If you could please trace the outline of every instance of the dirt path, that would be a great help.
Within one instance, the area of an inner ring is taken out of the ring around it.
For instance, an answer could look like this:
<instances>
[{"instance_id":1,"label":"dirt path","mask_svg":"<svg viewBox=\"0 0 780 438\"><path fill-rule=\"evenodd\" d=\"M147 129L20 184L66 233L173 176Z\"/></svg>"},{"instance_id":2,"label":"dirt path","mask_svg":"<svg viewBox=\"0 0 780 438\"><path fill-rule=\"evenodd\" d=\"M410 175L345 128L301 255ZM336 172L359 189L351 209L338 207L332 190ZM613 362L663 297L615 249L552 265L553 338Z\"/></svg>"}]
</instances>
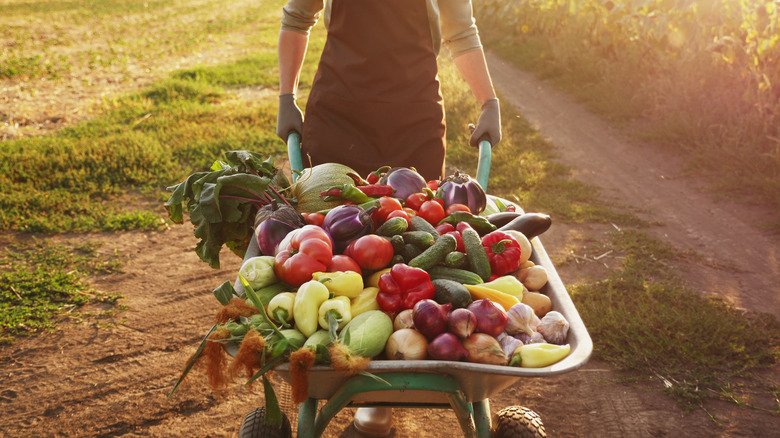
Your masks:
<instances>
[{"instance_id":1,"label":"dirt path","mask_svg":"<svg viewBox=\"0 0 780 438\"><path fill-rule=\"evenodd\" d=\"M115 327L96 329L84 325L66 328L0 348L0 437L97 437L234 437L244 414L262 402L262 395L235 384L218 394L205 387L202 378L192 378L173 398L167 398L182 366L211 323L217 304L210 292L224 280L233 280L240 260L223 250L223 270L213 271L196 257L191 226L183 225L161 233L100 234L65 238L100 240L126 258L123 273L92 278L94 288L124 294L130 310L119 316L126 321ZM777 241L755 231L746 220L760 215L732 215L733 208L711 202L707 194L676 176L678 167L665 168L671 161L638 149L563 97L524 74L490 58L497 88L533 123L560 148L562 161L575 167L579 178L602 187L616 201L643 209L648 219L661 223L650 230L704 256L705 263L691 255L691 282L704 291L725 293L737 303L750 308L777 311ZM606 364L593 359L580 371L560 376L521 381L491 399L492 410L521 403L540 412L550 436L588 437L701 436L766 436L777 431L778 417L758 409L739 409L733 403L711 402L706 408L724 424L718 427L702 409L687 414L656 388L624 386ZM392 437L445 437L461 435L454 414L449 410L397 410ZM569 247L599 236L608 226L556 224L544 237L545 246L552 257L564 257ZM327 429L325 437L352 437L351 410L343 410ZM566 283L584 275L573 263L558 272ZM709 284L727 285L710 289Z\"/></svg>"}]
</instances>

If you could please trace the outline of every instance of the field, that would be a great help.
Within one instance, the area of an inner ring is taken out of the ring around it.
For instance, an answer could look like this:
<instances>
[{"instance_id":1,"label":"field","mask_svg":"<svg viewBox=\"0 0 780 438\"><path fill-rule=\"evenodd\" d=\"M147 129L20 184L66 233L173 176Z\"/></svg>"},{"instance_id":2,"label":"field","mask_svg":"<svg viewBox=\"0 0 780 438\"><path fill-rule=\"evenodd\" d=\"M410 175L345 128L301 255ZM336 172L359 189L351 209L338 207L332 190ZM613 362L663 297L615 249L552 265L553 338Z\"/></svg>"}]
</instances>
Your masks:
<instances>
[{"instance_id":1,"label":"field","mask_svg":"<svg viewBox=\"0 0 780 438\"><path fill-rule=\"evenodd\" d=\"M214 270L196 257L191 226L171 224L163 207L168 187L209 166L227 150L247 149L267 154L284 166L285 146L275 135L277 89L276 44L282 1L240 2L183 0L171 2L26 2L7 0L0 3L0 153L0 372L7 377L0 392L1 428L11 436L183 436L234 436L241 417L263 399L259 392L234 385L223 392L212 392L197 375L173 398L166 397L184 363L210 325L217 306L211 291L225 280L234 280L239 259L224 249L222 269ZM765 154L746 147L741 153L764 163L749 184L755 195L742 199L708 179L711 174L700 152L669 149L669 138L630 135L640 125L661 133L657 118L637 109L627 121L597 110L610 126L513 67L498 68L527 50L542 57L538 44L550 35L503 35L503 42L488 30L484 32L504 117L504 141L494 152L490 192L519 202L526 210L550 212L556 222L543 239L596 344L595 355L583 371L560 377L520 383L491 400L494 410L509 404L525 403L541 413L551 434L565 436L687 435L754 436L771 429L780 413L777 373L780 336L776 260L771 259L779 244L773 230L776 175L771 141ZM448 167L474 172L476 153L466 146L466 125L479 115L476 104L445 53L440 62L448 119ZM428 410L425 425L413 410L399 412L393 436L427 433L430 423L447 435L459 429L451 412ZM326 34L320 25L314 30L301 86L304 102ZM345 410L328 430L328 436L351 436L351 412ZM546 76L563 89L588 76L554 74ZM723 149L692 132L676 141ZM492 23L484 8L495 2L475 2L480 19ZM598 64L621 72L619 58L606 58ZM766 147L736 132L728 135L757 147ZM728 178L745 179L745 168L734 168ZM507 51L507 37L523 44ZM564 70L560 59L543 63ZM522 94L522 90L547 90L541 95ZM694 191L679 187L692 182ZM530 15L542 19L546 10Z\"/></svg>"}]
</instances>

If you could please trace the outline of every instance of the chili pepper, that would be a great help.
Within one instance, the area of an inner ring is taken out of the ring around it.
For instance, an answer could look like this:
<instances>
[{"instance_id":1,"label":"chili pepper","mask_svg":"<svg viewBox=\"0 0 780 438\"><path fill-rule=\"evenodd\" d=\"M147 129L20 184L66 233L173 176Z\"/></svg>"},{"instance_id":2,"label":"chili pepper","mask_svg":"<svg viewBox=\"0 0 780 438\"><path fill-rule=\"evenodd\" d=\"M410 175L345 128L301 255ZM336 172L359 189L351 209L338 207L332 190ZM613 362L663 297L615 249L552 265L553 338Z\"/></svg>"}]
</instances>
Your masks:
<instances>
[{"instance_id":1,"label":"chili pepper","mask_svg":"<svg viewBox=\"0 0 780 438\"><path fill-rule=\"evenodd\" d=\"M359 273L352 271L338 271L334 272L316 272L312 275L312 279L322 282L330 292L337 296L345 296L349 298L353 298L357 296L363 291L364 287L363 277Z\"/></svg>"},{"instance_id":2,"label":"chili pepper","mask_svg":"<svg viewBox=\"0 0 780 438\"><path fill-rule=\"evenodd\" d=\"M378 169L372 172L367 176L366 181L370 184L374 184L378 182L383 174L387 172L387 171L391 169L391 166L383 166Z\"/></svg>"},{"instance_id":3,"label":"chili pepper","mask_svg":"<svg viewBox=\"0 0 780 438\"><path fill-rule=\"evenodd\" d=\"M513 275L503 275L489 281L480 285L481 286L497 290L514 296L521 301L523 294L526 290L526 288L518 278Z\"/></svg>"},{"instance_id":4,"label":"chili pepper","mask_svg":"<svg viewBox=\"0 0 780 438\"><path fill-rule=\"evenodd\" d=\"M351 300L351 309L353 318L361 313L371 310L381 310L377 301L377 295L379 292L379 287L366 287L360 294Z\"/></svg>"},{"instance_id":5,"label":"chili pepper","mask_svg":"<svg viewBox=\"0 0 780 438\"><path fill-rule=\"evenodd\" d=\"M364 193L357 187L351 184L344 184L342 185L334 186L320 193L320 197L325 201L351 201L360 204L371 201L373 199Z\"/></svg>"},{"instance_id":6,"label":"chili pepper","mask_svg":"<svg viewBox=\"0 0 780 438\"><path fill-rule=\"evenodd\" d=\"M302 284L298 290L294 301L293 312L295 324L299 331L307 337L311 336L319 328L318 319L318 312L320 305L329 298L330 293L326 286L320 282L315 280L311 280Z\"/></svg>"},{"instance_id":7,"label":"chili pepper","mask_svg":"<svg viewBox=\"0 0 780 438\"><path fill-rule=\"evenodd\" d=\"M296 294L291 292L282 292L271 298L267 307L267 313L269 317L273 318L276 322L281 324L285 327L289 327L288 322L292 320L294 316L294 303Z\"/></svg>"},{"instance_id":8,"label":"chili pepper","mask_svg":"<svg viewBox=\"0 0 780 438\"><path fill-rule=\"evenodd\" d=\"M519 268L521 261L521 254L522 250L518 242L510 235L502 231L494 231L482 237L481 242L487 253L491 269L494 274L500 276L513 272Z\"/></svg>"},{"instance_id":9,"label":"chili pepper","mask_svg":"<svg viewBox=\"0 0 780 438\"><path fill-rule=\"evenodd\" d=\"M330 328L328 314L332 315L334 320L338 323L338 330L342 329L352 318L351 309L351 302L349 298L345 296L337 296L323 302L318 309L318 322L320 327L327 330Z\"/></svg>"},{"instance_id":10,"label":"chili pepper","mask_svg":"<svg viewBox=\"0 0 780 438\"><path fill-rule=\"evenodd\" d=\"M380 276L379 283L379 292L377 295L377 301L380 307L383 311L392 313L407 309L413 308L416 303L424 299L432 299L435 292L435 288L428 273L424 270L419 268L411 267L403 263L394 264L389 272Z\"/></svg>"},{"instance_id":11,"label":"chili pepper","mask_svg":"<svg viewBox=\"0 0 780 438\"><path fill-rule=\"evenodd\" d=\"M375 197L392 196L395 190L392 186L383 184L372 184L370 185L362 186L358 186L357 189L361 191L368 196Z\"/></svg>"},{"instance_id":12,"label":"chili pepper","mask_svg":"<svg viewBox=\"0 0 780 438\"><path fill-rule=\"evenodd\" d=\"M459 223L464 222L468 224L473 228L481 235L483 235L491 232L497 230L497 227L488 221L486 217L477 215L464 211L454 211L437 224L448 223L455 225Z\"/></svg>"}]
</instances>

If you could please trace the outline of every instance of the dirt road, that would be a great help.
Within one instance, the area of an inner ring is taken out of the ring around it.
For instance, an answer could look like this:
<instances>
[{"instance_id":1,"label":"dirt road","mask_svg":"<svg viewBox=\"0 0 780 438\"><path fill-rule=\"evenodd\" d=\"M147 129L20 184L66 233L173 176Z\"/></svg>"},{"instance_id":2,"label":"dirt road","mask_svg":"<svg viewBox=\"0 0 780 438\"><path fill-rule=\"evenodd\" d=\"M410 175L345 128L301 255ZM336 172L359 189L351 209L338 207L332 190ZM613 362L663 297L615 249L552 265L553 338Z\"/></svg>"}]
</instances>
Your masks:
<instances>
[{"instance_id":1,"label":"dirt road","mask_svg":"<svg viewBox=\"0 0 780 438\"><path fill-rule=\"evenodd\" d=\"M211 270L192 251L195 241L189 224L161 233L100 234L65 238L100 240L125 257L124 272L91 279L95 288L124 294L130 310L119 316L126 320L115 327L96 329L85 326L66 328L0 348L0 436L15 437L234 437L244 414L263 402L260 393L242 388L238 382L220 394L205 387L203 379L193 378L172 399L167 397L182 366L211 323L217 304L210 291L224 280L233 280L240 260L224 251L222 271ZM724 294L741 306L777 313L778 241L753 228L761 213L746 214L724 203L714 203L701 187L679 177L679 165L673 157L664 157L629 142L552 89L490 57L491 68L499 91L560 148L561 161L573 166L578 178L604 188L604 193L622 204L633 205L648 220L660 223L649 230L702 257L691 255L690 283L703 292ZM540 412L550 436L590 437L701 436L766 436L777 431L777 417L763 410L739 408L734 403L712 402L706 407L723 425L718 425L701 409L685 415L672 399L655 389L622 385L607 365L592 359L582 370L557 377L523 380L490 400L493 410L520 403ZM397 410L392 437L445 437L461 435L454 414L448 410ZM566 246L591 236L598 238L608 226L556 224L544 237L545 246L552 257L562 257ZM328 426L326 437L352 437L351 410L345 410ZM559 272L564 281L583 275L571 263Z\"/></svg>"}]
</instances>

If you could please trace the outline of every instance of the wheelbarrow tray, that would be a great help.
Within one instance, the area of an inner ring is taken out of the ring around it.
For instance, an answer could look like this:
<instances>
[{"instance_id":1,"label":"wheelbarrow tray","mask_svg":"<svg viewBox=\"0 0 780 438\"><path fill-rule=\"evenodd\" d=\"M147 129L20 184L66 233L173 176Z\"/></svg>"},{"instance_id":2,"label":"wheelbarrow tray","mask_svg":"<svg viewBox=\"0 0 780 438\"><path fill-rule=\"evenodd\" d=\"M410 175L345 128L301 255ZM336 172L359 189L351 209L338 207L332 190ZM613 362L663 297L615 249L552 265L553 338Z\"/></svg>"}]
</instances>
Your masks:
<instances>
[{"instance_id":1,"label":"wheelbarrow tray","mask_svg":"<svg viewBox=\"0 0 780 438\"><path fill-rule=\"evenodd\" d=\"M551 299L552 309L562 313L570 325L567 342L572 347L569 356L550 366L539 368L530 368L435 360L392 360L376 359L372 360L366 371L381 378L382 373L403 373L411 376L425 373L448 376L457 382L466 401L470 403L486 399L512 385L521 377L531 377L550 376L570 372L578 369L586 363L592 352L592 341L575 307L539 238L530 239L534 249L530 260L546 269L548 276L548 282L541 291ZM414 402L420 404L447 403L446 395L437 391L415 390L394 387L392 390L372 391L359 393L351 400L356 404L385 403L389 404ZM322 365L311 368L309 379L309 396L315 399L329 399L337 393L351 377L344 375L328 366ZM275 368L281 377L290 384L291 380L288 363L283 363Z\"/></svg>"}]
</instances>

